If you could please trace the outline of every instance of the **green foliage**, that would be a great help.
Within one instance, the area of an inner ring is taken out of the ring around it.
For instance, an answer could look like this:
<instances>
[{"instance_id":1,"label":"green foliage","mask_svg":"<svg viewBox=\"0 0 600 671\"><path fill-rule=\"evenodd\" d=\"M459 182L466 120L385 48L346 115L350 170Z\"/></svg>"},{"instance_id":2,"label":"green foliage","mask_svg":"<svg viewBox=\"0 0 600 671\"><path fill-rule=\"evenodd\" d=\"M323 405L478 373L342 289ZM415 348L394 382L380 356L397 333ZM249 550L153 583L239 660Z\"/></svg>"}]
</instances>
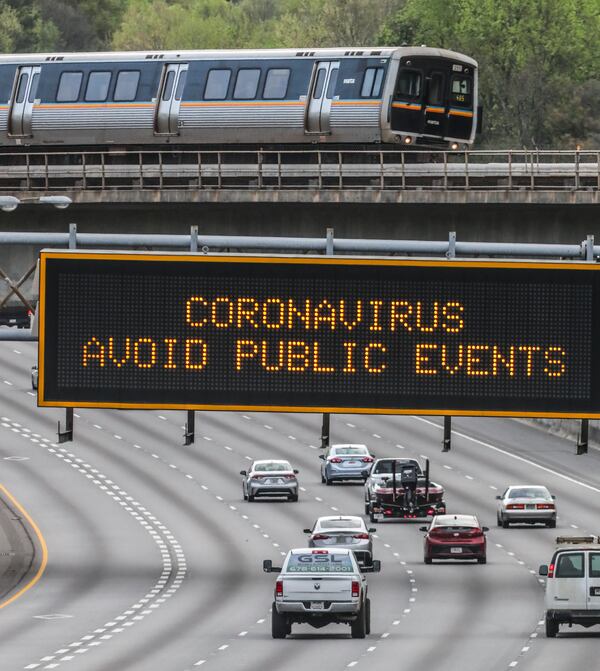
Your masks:
<instances>
[{"instance_id":1,"label":"green foliage","mask_svg":"<svg viewBox=\"0 0 600 671\"><path fill-rule=\"evenodd\" d=\"M480 95L485 108L485 145L497 147L549 147L555 145L558 138L567 139L556 124L573 117L574 102L578 95L585 95L586 81L595 76L600 60L600 5L596 0L454 0L407 0L405 7L387 22L381 33L382 41L388 44L417 44L442 45L473 56L480 65ZM572 136L585 134L583 129Z\"/></svg>"},{"instance_id":2,"label":"green foliage","mask_svg":"<svg viewBox=\"0 0 600 671\"><path fill-rule=\"evenodd\" d=\"M485 108L483 146L497 147L597 145L600 141L600 76L600 0L76 0L0 0L0 48L5 52L82 51L110 49L137 50L354 46L424 44L453 49L475 57L480 66L480 96Z\"/></svg>"}]
</instances>

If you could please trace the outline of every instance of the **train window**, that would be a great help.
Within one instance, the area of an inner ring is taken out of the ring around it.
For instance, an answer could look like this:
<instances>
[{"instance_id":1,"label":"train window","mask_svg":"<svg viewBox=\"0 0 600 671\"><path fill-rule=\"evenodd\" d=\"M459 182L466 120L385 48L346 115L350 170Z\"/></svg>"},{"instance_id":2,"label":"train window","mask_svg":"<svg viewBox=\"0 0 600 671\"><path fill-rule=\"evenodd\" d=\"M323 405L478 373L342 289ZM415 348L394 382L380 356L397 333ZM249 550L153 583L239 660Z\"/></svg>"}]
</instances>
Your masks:
<instances>
[{"instance_id":1,"label":"train window","mask_svg":"<svg viewBox=\"0 0 600 671\"><path fill-rule=\"evenodd\" d=\"M257 89L261 71L258 69L242 69L238 71L233 97L236 99L252 99L256 97Z\"/></svg>"},{"instance_id":2,"label":"train window","mask_svg":"<svg viewBox=\"0 0 600 671\"><path fill-rule=\"evenodd\" d=\"M20 78L16 98L16 103L23 103L26 94L28 79L29 81L29 76L27 73L23 73Z\"/></svg>"},{"instance_id":3,"label":"train window","mask_svg":"<svg viewBox=\"0 0 600 671\"><path fill-rule=\"evenodd\" d=\"M203 99L210 100L224 100L227 96L227 92L231 75L231 71L228 69L214 69L209 71Z\"/></svg>"},{"instance_id":4,"label":"train window","mask_svg":"<svg viewBox=\"0 0 600 671\"><path fill-rule=\"evenodd\" d=\"M102 102L106 101L112 73L107 71L100 72L91 72L88 79L85 95L85 101L89 101Z\"/></svg>"},{"instance_id":5,"label":"train window","mask_svg":"<svg viewBox=\"0 0 600 671\"><path fill-rule=\"evenodd\" d=\"M451 89L451 99L453 104L464 106L471 106L472 102L471 96L472 90L472 82L471 78L463 75L456 75L452 78Z\"/></svg>"},{"instance_id":6,"label":"train window","mask_svg":"<svg viewBox=\"0 0 600 671\"><path fill-rule=\"evenodd\" d=\"M33 75L32 81L28 98L29 103L33 103L36 97L39 80L40 75L39 72Z\"/></svg>"},{"instance_id":7,"label":"train window","mask_svg":"<svg viewBox=\"0 0 600 671\"><path fill-rule=\"evenodd\" d=\"M164 101L170 100L172 92L174 83L175 71L171 70L167 73L167 77L164 85L162 99Z\"/></svg>"},{"instance_id":8,"label":"train window","mask_svg":"<svg viewBox=\"0 0 600 671\"><path fill-rule=\"evenodd\" d=\"M324 84L326 73L326 68L320 68L317 73L316 81L314 86L313 97L314 99L318 99L322 97Z\"/></svg>"},{"instance_id":9,"label":"train window","mask_svg":"<svg viewBox=\"0 0 600 671\"><path fill-rule=\"evenodd\" d=\"M141 72L137 71L121 71L118 73L114 96L114 101L133 101L136 97Z\"/></svg>"},{"instance_id":10,"label":"train window","mask_svg":"<svg viewBox=\"0 0 600 671\"><path fill-rule=\"evenodd\" d=\"M179 78L175 94L175 100L181 100L186 81L187 75L187 71L183 70L185 71L180 72Z\"/></svg>"},{"instance_id":11,"label":"train window","mask_svg":"<svg viewBox=\"0 0 600 671\"><path fill-rule=\"evenodd\" d=\"M440 73L432 73L429 79L429 85L427 99L428 104L435 105L442 105L444 102L444 76Z\"/></svg>"},{"instance_id":12,"label":"train window","mask_svg":"<svg viewBox=\"0 0 600 671\"><path fill-rule=\"evenodd\" d=\"M421 90L422 77L420 71L406 69L402 69L398 77L396 92L396 97L420 98Z\"/></svg>"},{"instance_id":13,"label":"train window","mask_svg":"<svg viewBox=\"0 0 600 671\"><path fill-rule=\"evenodd\" d=\"M63 72L60 78L58 89L56 97L57 102L73 102L78 100L83 76L83 72Z\"/></svg>"},{"instance_id":14,"label":"train window","mask_svg":"<svg viewBox=\"0 0 600 671\"><path fill-rule=\"evenodd\" d=\"M383 79L384 69L382 68L373 68L371 67L366 69L361 90L361 97L370 97L379 96Z\"/></svg>"},{"instance_id":15,"label":"train window","mask_svg":"<svg viewBox=\"0 0 600 671\"><path fill-rule=\"evenodd\" d=\"M290 73L290 69L269 69L266 77L263 94L263 99L282 99L286 96Z\"/></svg>"},{"instance_id":16,"label":"train window","mask_svg":"<svg viewBox=\"0 0 600 671\"><path fill-rule=\"evenodd\" d=\"M333 68L330 72L329 81L326 94L326 99L332 99L334 94L338 76L339 68Z\"/></svg>"}]
</instances>

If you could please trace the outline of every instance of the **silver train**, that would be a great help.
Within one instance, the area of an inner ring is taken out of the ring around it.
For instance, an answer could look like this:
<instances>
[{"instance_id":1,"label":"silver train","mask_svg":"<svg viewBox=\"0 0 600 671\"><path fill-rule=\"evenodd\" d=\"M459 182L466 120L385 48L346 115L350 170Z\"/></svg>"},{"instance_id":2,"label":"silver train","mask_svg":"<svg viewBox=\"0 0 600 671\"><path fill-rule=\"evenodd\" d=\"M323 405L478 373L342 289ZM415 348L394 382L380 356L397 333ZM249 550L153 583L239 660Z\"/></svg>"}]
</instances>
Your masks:
<instances>
[{"instance_id":1,"label":"silver train","mask_svg":"<svg viewBox=\"0 0 600 671\"><path fill-rule=\"evenodd\" d=\"M0 147L88 147L165 145L190 146L307 145L330 143L343 146L379 143L386 145L417 145L455 149L471 147L481 121L481 110L478 106L478 70L476 61L460 53L428 47L384 47L380 48L293 50L289 49L212 51L36 54L0 56Z\"/></svg>"}]
</instances>

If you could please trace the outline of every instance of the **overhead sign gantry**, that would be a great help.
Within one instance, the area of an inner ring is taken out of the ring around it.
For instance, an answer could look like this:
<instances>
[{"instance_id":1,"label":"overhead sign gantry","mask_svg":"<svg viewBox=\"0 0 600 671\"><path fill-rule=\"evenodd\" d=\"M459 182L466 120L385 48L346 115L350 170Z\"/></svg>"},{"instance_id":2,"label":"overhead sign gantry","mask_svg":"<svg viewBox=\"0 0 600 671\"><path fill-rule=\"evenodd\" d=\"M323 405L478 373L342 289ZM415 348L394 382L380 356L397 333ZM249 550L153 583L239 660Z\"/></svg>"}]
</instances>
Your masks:
<instances>
[{"instance_id":1,"label":"overhead sign gantry","mask_svg":"<svg viewBox=\"0 0 600 671\"><path fill-rule=\"evenodd\" d=\"M352 257L211 255L183 253L44 251L41 256L39 361L39 402L40 406L406 414L600 417L600 311L600 275L595 264L564 262L458 261Z\"/></svg>"}]
</instances>

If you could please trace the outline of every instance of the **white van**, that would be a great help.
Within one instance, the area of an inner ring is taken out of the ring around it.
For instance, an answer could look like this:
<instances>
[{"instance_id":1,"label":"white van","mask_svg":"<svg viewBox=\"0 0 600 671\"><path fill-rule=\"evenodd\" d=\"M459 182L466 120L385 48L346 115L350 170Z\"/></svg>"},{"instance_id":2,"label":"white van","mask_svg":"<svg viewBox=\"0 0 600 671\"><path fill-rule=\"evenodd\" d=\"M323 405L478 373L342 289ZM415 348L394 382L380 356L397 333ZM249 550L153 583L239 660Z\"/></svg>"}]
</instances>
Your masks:
<instances>
[{"instance_id":1,"label":"white van","mask_svg":"<svg viewBox=\"0 0 600 671\"><path fill-rule=\"evenodd\" d=\"M579 625L589 627L600 623L600 545L597 535L588 537L557 537L557 546L550 564L540 566L539 575L547 577L545 597L546 614L545 623L547 637L556 637L560 624Z\"/></svg>"}]
</instances>

